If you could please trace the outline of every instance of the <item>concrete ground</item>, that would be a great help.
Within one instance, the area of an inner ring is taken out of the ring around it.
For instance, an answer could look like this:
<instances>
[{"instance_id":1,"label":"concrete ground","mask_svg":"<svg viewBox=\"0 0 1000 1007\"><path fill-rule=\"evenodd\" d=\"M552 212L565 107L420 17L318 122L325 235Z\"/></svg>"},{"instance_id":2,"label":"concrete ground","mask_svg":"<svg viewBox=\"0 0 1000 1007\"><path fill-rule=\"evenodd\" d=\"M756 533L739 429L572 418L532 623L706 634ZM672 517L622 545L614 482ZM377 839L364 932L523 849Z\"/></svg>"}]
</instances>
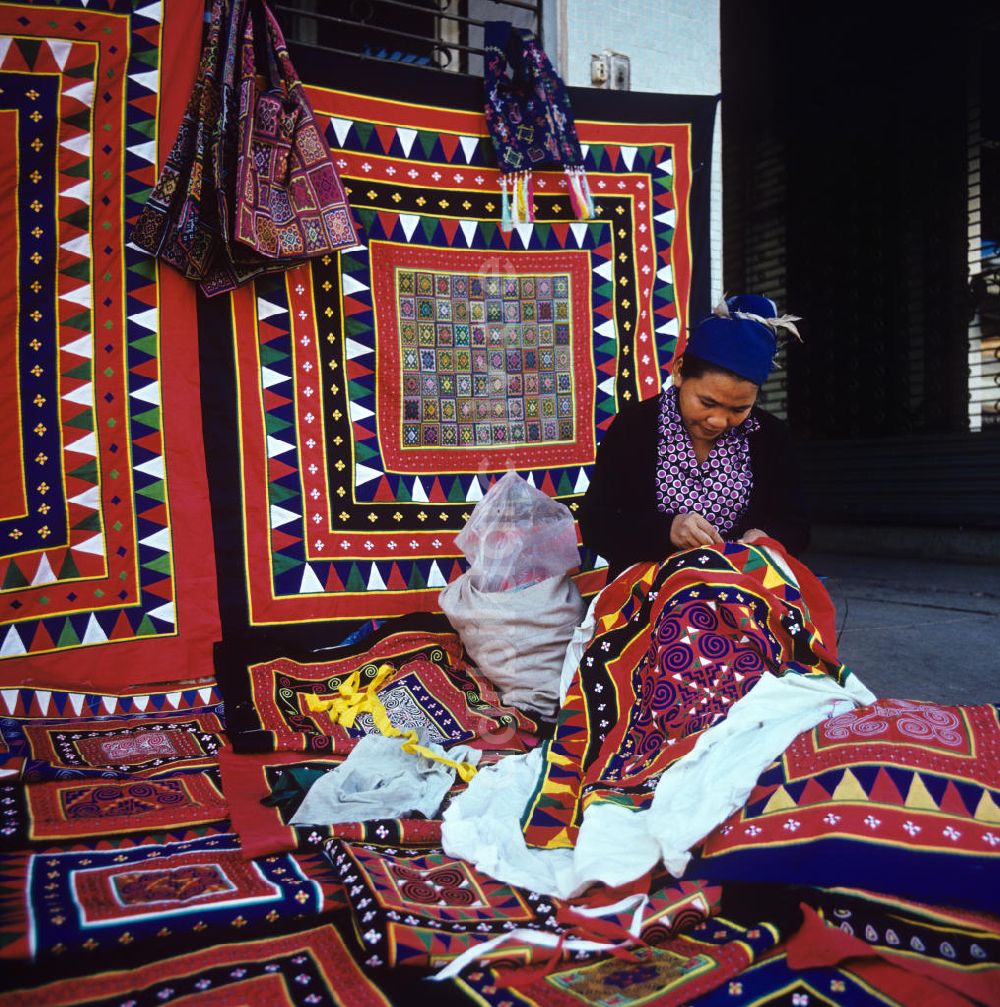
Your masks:
<instances>
[{"instance_id":1,"label":"concrete ground","mask_svg":"<svg viewBox=\"0 0 1000 1007\"><path fill-rule=\"evenodd\" d=\"M961 564L890 557L853 556L810 551L801 558L822 578L836 605L840 657L878 696L927 700L951 704L1000 703L1000 565Z\"/></svg>"}]
</instances>

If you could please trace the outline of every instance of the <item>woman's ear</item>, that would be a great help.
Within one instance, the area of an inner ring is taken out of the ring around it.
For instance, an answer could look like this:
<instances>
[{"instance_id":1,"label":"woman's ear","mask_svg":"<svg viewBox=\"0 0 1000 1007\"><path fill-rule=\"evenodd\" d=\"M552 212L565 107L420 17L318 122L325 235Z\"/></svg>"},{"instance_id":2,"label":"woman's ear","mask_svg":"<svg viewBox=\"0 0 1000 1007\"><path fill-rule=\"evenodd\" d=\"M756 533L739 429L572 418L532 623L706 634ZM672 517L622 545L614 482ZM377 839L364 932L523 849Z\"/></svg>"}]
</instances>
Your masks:
<instances>
[{"instance_id":1,"label":"woman's ear","mask_svg":"<svg viewBox=\"0 0 1000 1007\"><path fill-rule=\"evenodd\" d=\"M682 372L684 359L683 354L674 359L671 371L672 383L679 388L683 381L683 374Z\"/></svg>"}]
</instances>

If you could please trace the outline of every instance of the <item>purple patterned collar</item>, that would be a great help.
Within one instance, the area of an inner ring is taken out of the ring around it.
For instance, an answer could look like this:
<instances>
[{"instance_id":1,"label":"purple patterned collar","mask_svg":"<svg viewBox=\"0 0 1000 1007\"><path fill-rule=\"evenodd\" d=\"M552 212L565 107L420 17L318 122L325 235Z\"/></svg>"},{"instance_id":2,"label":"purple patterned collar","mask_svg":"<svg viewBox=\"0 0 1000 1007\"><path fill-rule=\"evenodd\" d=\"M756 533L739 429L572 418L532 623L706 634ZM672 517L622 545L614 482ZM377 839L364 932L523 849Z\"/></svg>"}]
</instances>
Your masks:
<instances>
[{"instance_id":1,"label":"purple patterned collar","mask_svg":"<svg viewBox=\"0 0 1000 1007\"><path fill-rule=\"evenodd\" d=\"M669 514L698 512L716 527L723 539L735 528L748 505L753 483L748 435L759 428L759 421L751 415L740 425L726 431L714 442L706 461L698 463L693 445L680 413L677 388L671 385L660 395L658 457L656 475L657 506L660 511Z\"/></svg>"}]
</instances>

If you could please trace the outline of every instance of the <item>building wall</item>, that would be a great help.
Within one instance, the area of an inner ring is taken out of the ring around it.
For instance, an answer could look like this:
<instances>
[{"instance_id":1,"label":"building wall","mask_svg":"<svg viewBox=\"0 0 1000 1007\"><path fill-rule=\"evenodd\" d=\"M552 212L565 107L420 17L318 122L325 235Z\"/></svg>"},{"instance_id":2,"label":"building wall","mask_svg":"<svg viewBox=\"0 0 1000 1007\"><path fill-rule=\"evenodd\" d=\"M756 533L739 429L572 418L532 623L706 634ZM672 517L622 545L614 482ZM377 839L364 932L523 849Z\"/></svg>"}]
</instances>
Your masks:
<instances>
[{"instance_id":1,"label":"building wall","mask_svg":"<svg viewBox=\"0 0 1000 1007\"><path fill-rule=\"evenodd\" d=\"M566 83L572 86L591 86L591 55L608 49L631 57L631 90L677 94L719 94L721 87L719 0L548 0L544 7L543 35L549 55L557 64ZM722 292L722 150L721 117L717 115L713 142L711 228L711 289L714 296Z\"/></svg>"}]
</instances>

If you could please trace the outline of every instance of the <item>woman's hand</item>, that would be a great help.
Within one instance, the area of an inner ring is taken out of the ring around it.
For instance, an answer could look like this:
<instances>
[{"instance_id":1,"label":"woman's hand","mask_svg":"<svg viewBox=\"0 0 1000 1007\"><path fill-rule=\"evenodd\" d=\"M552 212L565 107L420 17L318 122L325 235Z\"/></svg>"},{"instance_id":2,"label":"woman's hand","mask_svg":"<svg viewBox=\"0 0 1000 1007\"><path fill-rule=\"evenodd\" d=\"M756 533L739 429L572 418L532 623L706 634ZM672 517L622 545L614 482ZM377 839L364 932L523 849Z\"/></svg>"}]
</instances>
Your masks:
<instances>
[{"instance_id":1,"label":"woman's hand","mask_svg":"<svg viewBox=\"0 0 1000 1007\"><path fill-rule=\"evenodd\" d=\"M750 528L740 537L739 541L744 544L752 544L760 539L769 537L766 531L756 528Z\"/></svg>"},{"instance_id":2,"label":"woman's hand","mask_svg":"<svg viewBox=\"0 0 1000 1007\"><path fill-rule=\"evenodd\" d=\"M676 549L685 549L716 544L720 544L722 540L716 528L701 515L696 512L677 514L672 521L670 529L670 540Z\"/></svg>"}]
</instances>

